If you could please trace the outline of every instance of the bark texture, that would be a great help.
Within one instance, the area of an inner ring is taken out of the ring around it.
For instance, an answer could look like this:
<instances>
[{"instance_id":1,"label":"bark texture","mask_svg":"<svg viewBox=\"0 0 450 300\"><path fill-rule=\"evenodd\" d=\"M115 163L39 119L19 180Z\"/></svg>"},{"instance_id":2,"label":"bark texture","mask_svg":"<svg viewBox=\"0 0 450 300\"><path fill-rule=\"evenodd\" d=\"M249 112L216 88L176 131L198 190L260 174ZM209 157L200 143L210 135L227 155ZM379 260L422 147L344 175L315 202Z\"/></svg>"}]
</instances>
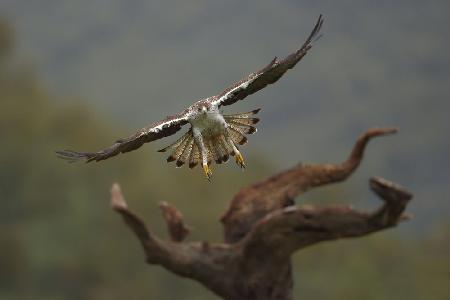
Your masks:
<instances>
[{"instance_id":1,"label":"bark texture","mask_svg":"<svg viewBox=\"0 0 450 300\"><path fill-rule=\"evenodd\" d=\"M189 233L189 228L184 223L181 213L174 207L164 202L160 205L170 233L170 240L163 240L154 235L140 218L128 209L118 184L114 184L111 191L111 204L113 209L120 214L139 240L145 252L146 260L149 264L158 264L178 275L195 279L224 299L232 300L293 300L292 287L291 256L295 251L319 242L341 238L359 237L394 226L410 217L404 211L408 202L413 195L398 185L380 177L370 178L370 187L383 201L380 208L372 212L361 212L347 205L309 206L294 206L294 198L309 189L323 185L343 181L351 175L361 162L366 145L372 138L396 132L393 128L373 128L360 136L347 160L340 164L332 164L298 165L240 190L233 198L228 209L221 218L224 228L224 243L192 242L182 242Z\"/></svg>"}]
</instances>

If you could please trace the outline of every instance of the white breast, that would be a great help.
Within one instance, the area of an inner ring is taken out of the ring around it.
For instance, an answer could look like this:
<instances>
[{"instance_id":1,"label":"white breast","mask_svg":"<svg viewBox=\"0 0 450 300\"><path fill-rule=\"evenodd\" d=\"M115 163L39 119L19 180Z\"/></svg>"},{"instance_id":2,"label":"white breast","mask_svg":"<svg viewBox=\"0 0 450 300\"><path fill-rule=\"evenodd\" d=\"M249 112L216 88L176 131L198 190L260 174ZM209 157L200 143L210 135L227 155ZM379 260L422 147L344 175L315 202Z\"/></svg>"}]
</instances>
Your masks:
<instances>
[{"instance_id":1,"label":"white breast","mask_svg":"<svg viewBox=\"0 0 450 300\"><path fill-rule=\"evenodd\" d=\"M218 134L223 133L226 127L226 123L222 115L217 111L209 112L205 114L202 113L195 117L190 120L190 122L195 131L199 131L204 137Z\"/></svg>"}]
</instances>

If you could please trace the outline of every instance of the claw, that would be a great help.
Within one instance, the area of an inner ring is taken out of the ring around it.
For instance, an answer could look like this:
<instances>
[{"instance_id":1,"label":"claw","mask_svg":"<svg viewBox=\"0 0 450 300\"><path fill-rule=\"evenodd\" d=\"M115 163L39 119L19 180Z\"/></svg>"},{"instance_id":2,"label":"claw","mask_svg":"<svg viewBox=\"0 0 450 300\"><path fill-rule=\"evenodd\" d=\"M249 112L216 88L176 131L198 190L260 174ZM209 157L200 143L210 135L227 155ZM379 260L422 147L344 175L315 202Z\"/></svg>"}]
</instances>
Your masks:
<instances>
[{"instance_id":1,"label":"claw","mask_svg":"<svg viewBox=\"0 0 450 300\"><path fill-rule=\"evenodd\" d=\"M209 182L210 181L211 181L212 172L208 165L203 165L203 168L205 175Z\"/></svg>"},{"instance_id":2,"label":"claw","mask_svg":"<svg viewBox=\"0 0 450 300\"><path fill-rule=\"evenodd\" d=\"M243 157L240 153L237 153L235 156L236 163L243 169L245 168L245 165Z\"/></svg>"}]
</instances>

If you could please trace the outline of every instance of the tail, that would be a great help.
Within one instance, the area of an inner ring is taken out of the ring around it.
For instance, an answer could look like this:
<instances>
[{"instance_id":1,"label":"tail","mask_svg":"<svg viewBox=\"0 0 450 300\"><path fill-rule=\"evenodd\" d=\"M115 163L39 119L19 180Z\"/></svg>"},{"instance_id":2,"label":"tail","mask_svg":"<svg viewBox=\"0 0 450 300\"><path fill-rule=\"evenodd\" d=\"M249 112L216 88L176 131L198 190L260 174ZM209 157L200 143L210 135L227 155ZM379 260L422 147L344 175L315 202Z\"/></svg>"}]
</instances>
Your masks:
<instances>
[{"instance_id":1,"label":"tail","mask_svg":"<svg viewBox=\"0 0 450 300\"><path fill-rule=\"evenodd\" d=\"M228 115L224 115L224 118L228 125L227 131L229 136L236 146L237 144L242 145L247 143L247 139L246 134L253 134L257 132L257 128L253 125L257 124L261 119L253 117L260 111L260 109L256 109L249 112L237 114Z\"/></svg>"},{"instance_id":2,"label":"tail","mask_svg":"<svg viewBox=\"0 0 450 300\"><path fill-rule=\"evenodd\" d=\"M186 159L190 157L191 152L195 152L193 150L195 144L193 135L191 130L188 131L176 141L168 146L162 149L158 150L158 152L165 152L169 150L173 150L172 151L171 155L167 158L167 162L177 161L176 162L177 167L181 167L186 161Z\"/></svg>"},{"instance_id":3,"label":"tail","mask_svg":"<svg viewBox=\"0 0 450 300\"><path fill-rule=\"evenodd\" d=\"M232 144L237 145L244 145L247 141L246 134L253 134L258 130L253 126L260 121L253 116L261 110L257 109L252 111L244 113L223 116L228 126L226 135L220 135L207 139L203 140L205 147L205 153L209 166L213 161L220 165L228 161L230 156L235 156ZM198 165L202 160L202 155L200 149L194 139L192 130L189 130L175 142L157 152L163 152L172 151L166 162L175 162L177 167L182 167L186 162L191 169Z\"/></svg>"}]
</instances>

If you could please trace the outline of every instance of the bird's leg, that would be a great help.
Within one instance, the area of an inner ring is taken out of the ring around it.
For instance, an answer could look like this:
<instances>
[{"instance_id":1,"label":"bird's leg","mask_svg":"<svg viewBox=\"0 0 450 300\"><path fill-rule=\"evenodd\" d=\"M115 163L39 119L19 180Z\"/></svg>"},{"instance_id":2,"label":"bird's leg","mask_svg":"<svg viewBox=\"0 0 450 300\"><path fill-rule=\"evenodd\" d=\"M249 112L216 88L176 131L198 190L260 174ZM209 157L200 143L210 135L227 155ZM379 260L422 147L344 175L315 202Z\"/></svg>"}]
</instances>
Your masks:
<instances>
[{"instance_id":1,"label":"bird's leg","mask_svg":"<svg viewBox=\"0 0 450 300\"><path fill-rule=\"evenodd\" d=\"M224 136L226 143L232 147L232 150L231 155L234 155L236 163L242 168L240 169L244 169L245 167L244 159L240 152L233 141L229 135L228 131L224 131Z\"/></svg>"},{"instance_id":2,"label":"bird's leg","mask_svg":"<svg viewBox=\"0 0 450 300\"><path fill-rule=\"evenodd\" d=\"M243 157L240 152L231 140L231 144L233 148L233 150L235 154L235 160L238 165L243 169L245 168L244 158Z\"/></svg>"},{"instance_id":3,"label":"bird's leg","mask_svg":"<svg viewBox=\"0 0 450 300\"><path fill-rule=\"evenodd\" d=\"M208 165L204 163L203 164L203 168L205 175L209 182L210 181L211 181L212 172Z\"/></svg>"},{"instance_id":4,"label":"bird's leg","mask_svg":"<svg viewBox=\"0 0 450 300\"><path fill-rule=\"evenodd\" d=\"M200 150L202 161L203 170L206 177L210 182L211 180L212 172L208 165L208 160L207 153L203 140L201 133L200 133L195 130L194 131L194 138Z\"/></svg>"}]
</instances>

